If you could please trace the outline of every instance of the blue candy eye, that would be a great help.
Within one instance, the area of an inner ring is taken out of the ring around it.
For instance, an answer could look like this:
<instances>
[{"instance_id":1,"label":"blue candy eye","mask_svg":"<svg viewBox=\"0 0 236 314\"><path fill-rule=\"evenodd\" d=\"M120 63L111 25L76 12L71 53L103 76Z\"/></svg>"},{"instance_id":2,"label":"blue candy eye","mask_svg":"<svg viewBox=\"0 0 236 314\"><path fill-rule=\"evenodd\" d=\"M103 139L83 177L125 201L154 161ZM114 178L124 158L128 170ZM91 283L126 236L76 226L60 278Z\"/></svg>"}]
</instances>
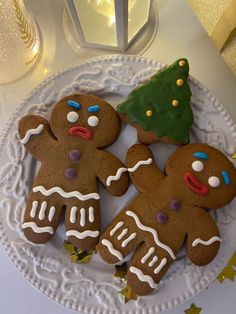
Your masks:
<instances>
[{"instance_id":1,"label":"blue candy eye","mask_svg":"<svg viewBox=\"0 0 236 314\"><path fill-rule=\"evenodd\" d=\"M222 171L221 174L223 178L225 184L228 185L230 184L230 177L227 171Z\"/></svg>"},{"instance_id":2,"label":"blue candy eye","mask_svg":"<svg viewBox=\"0 0 236 314\"><path fill-rule=\"evenodd\" d=\"M194 157L205 160L208 160L208 154L203 152L197 152L193 154Z\"/></svg>"},{"instance_id":3,"label":"blue candy eye","mask_svg":"<svg viewBox=\"0 0 236 314\"><path fill-rule=\"evenodd\" d=\"M94 106L89 106L87 109L88 112L90 113L95 112L99 112L100 110L100 106L98 105L92 105Z\"/></svg>"},{"instance_id":4,"label":"blue candy eye","mask_svg":"<svg viewBox=\"0 0 236 314\"><path fill-rule=\"evenodd\" d=\"M78 110L82 107L81 106L78 102L71 100L70 100L67 102L68 106L69 106Z\"/></svg>"}]
</instances>

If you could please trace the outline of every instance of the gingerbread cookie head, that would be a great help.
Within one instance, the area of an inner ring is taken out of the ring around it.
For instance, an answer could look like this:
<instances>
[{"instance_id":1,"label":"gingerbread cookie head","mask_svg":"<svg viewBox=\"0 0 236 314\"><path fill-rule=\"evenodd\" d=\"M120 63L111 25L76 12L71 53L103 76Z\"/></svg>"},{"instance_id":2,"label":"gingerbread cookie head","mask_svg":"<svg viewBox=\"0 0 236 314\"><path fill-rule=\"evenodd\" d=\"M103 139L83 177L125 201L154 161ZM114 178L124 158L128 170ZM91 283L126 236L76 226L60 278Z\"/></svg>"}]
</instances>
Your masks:
<instances>
[{"instance_id":1,"label":"gingerbread cookie head","mask_svg":"<svg viewBox=\"0 0 236 314\"><path fill-rule=\"evenodd\" d=\"M66 97L60 100L55 106L52 112L50 120L50 126L54 134L59 140L74 141L78 144L81 143L83 146L86 141L88 145L92 145L98 148L105 147L109 145L115 141L119 134L120 128L120 120L114 108L107 102L95 96L87 95L81 95L77 94ZM112 120L112 129L110 126Z\"/></svg>"},{"instance_id":2,"label":"gingerbread cookie head","mask_svg":"<svg viewBox=\"0 0 236 314\"><path fill-rule=\"evenodd\" d=\"M186 197L189 197L189 200L196 205L201 207L214 209L222 207L229 203L236 195L236 170L230 161L221 152L206 144L190 144L176 150L169 160L166 169L167 176L171 177L175 183L183 192Z\"/></svg>"}]
</instances>

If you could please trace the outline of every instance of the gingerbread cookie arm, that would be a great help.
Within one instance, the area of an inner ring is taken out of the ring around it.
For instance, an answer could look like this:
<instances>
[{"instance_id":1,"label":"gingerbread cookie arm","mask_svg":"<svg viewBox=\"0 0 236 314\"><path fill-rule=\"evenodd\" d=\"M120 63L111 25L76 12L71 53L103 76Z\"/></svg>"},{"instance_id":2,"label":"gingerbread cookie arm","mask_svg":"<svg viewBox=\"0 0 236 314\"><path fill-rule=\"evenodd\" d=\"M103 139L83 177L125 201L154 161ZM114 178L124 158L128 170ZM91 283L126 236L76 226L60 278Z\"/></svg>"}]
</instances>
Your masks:
<instances>
[{"instance_id":1,"label":"gingerbread cookie arm","mask_svg":"<svg viewBox=\"0 0 236 314\"><path fill-rule=\"evenodd\" d=\"M98 150L96 154L97 172L97 176L107 190L113 195L119 196L124 194L127 191L129 178L126 169L120 160L110 153L108 152Z\"/></svg>"},{"instance_id":2,"label":"gingerbread cookie arm","mask_svg":"<svg viewBox=\"0 0 236 314\"><path fill-rule=\"evenodd\" d=\"M144 145L140 144L136 144L129 148L127 154L126 161L127 169L129 173L132 182L139 191L145 193L151 193L152 189L156 189L164 178L164 174L160 171L155 163L153 155L149 148Z\"/></svg>"},{"instance_id":3,"label":"gingerbread cookie arm","mask_svg":"<svg viewBox=\"0 0 236 314\"><path fill-rule=\"evenodd\" d=\"M32 115L25 116L19 121L18 130L21 141L21 143L25 145L26 149L38 160L42 160L43 156L45 156L45 150L51 149L55 146L56 141L51 131L48 123L46 119L40 116ZM41 148L44 147L44 149Z\"/></svg>"},{"instance_id":4,"label":"gingerbread cookie arm","mask_svg":"<svg viewBox=\"0 0 236 314\"><path fill-rule=\"evenodd\" d=\"M206 265L214 259L217 254L220 247L220 243L222 241L219 235L219 231L216 223L208 212L200 208L194 208L195 214L192 220L191 230L188 231L186 244L187 248L187 252L188 256L193 263L200 266Z\"/></svg>"}]
</instances>

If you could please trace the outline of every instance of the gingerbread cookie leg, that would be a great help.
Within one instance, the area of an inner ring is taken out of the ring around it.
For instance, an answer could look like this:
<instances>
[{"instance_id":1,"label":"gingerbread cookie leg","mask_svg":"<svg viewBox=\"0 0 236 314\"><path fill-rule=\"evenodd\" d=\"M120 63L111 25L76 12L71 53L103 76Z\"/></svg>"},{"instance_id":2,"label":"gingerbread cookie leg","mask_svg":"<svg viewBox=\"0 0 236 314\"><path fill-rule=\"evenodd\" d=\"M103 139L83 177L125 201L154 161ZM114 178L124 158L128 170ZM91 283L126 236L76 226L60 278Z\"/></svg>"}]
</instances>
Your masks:
<instances>
[{"instance_id":1,"label":"gingerbread cookie leg","mask_svg":"<svg viewBox=\"0 0 236 314\"><path fill-rule=\"evenodd\" d=\"M28 199L23 221L22 228L27 239L34 243L44 243L51 239L55 232L59 223L62 209L61 200L60 196L56 195L46 196L43 195L39 192L31 192L29 199Z\"/></svg>"},{"instance_id":2,"label":"gingerbread cookie leg","mask_svg":"<svg viewBox=\"0 0 236 314\"><path fill-rule=\"evenodd\" d=\"M124 210L120 215L118 215L108 228L105 231L99 241L98 250L102 258L108 263L114 264L119 262L123 260L128 254L135 250L138 246L143 240L138 231L136 225L130 222L131 219L128 218Z\"/></svg>"},{"instance_id":3,"label":"gingerbread cookie leg","mask_svg":"<svg viewBox=\"0 0 236 314\"><path fill-rule=\"evenodd\" d=\"M83 201L73 201L73 198L67 206L66 211L65 224L66 230L66 234L73 245L81 249L86 250L95 248L99 238L100 231L100 221L99 202L95 200Z\"/></svg>"},{"instance_id":4,"label":"gingerbread cookie leg","mask_svg":"<svg viewBox=\"0 0 236 314\"><path fill-rule=\"evenodd\" d=\"M158 284L165 273L168 269L173 260L169 254L164 250L159 247L158 248L154 242L151 246L149 243L143 243L136 251L133 256L129 265L127 276L128 280L128 284L135 293L139 295L147 295L153 290L157 288Z\"/></svg>"}]
</instances>

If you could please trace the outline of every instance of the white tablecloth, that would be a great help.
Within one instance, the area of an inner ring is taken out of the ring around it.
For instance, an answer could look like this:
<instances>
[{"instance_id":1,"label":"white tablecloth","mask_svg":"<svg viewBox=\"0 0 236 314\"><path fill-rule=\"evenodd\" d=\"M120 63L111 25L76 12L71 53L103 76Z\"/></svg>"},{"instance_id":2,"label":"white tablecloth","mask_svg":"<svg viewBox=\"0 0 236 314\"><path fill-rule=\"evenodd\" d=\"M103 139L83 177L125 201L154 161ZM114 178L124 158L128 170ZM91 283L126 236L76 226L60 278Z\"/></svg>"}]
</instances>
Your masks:
<instances>
[{"instance_id":1,"label":"white tablecloth","mask_svg":"<svg viewBox=\"0 0 236 314\"><path fill-rule=\"evenodd\" d=\"M187 57L191 67L191 75L195 77L211 90L224 105L236 122L236 110L235 106L236 94L236 79L210 40L185 0L156 0L159 14L159 27L155 40L143 56L152 59L170 63L180 57ZM44 50L40 61L34 71L16 83L0 86L0 131L15 108L34 87L48 76L57 71L71 66L83 61L83 57L73 51L65 40L62 25L63 0L57 0L32 0L28 2L42 32ZM53 313L62 314L75 313L55 303L30 286L10 261L0 244L0 313L19 314L49 314ZM236 290L236 284L226 280L223 285L216 281L208 289L186 303L166 313L171 314L178 314L189 308L191 303L195 303L199 307L203 308L200 314L236 314L235 294ZM90 52L88 58L97 54Z\"/></svg>"}]
</instances>

